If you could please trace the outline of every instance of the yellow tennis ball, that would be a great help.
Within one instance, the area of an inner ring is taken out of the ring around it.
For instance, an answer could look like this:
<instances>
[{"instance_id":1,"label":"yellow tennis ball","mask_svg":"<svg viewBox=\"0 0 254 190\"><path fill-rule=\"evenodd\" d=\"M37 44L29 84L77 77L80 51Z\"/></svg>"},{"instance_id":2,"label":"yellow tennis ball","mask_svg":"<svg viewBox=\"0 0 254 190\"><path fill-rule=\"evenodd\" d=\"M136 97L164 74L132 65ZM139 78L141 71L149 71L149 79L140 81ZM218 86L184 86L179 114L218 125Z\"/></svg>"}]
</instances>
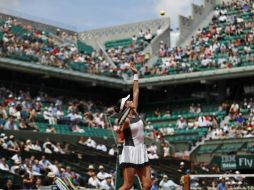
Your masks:
<instances>
[{"instance_id":1,"label":"yellow tennis ball","mask_svg":"<svg viewBox=\"0 0 254 190\"><path fill-rule=\"evenodd\" d=\"M165 11L160 11L160 16L164 16L166 14Z\"/></svg>"}]
</instances>

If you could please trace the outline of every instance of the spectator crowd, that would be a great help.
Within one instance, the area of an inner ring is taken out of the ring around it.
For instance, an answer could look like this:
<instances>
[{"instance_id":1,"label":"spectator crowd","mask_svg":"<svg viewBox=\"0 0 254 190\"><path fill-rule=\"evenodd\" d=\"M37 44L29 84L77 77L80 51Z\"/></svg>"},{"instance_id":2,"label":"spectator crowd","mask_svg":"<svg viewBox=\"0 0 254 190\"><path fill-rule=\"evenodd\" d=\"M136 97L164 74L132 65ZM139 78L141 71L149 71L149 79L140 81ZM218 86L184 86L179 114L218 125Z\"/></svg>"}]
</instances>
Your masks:
<instances>
[{"instance_id":1,"label":"spectator crowd","mask_svg":"<svg viewBox=\"0 0 254 190\"><path fill-rule=\"evenodd\" d=\"M159 76L178 73L188 73L203 70L212 69L229 68L242 66L247 64L251 64L254 60L254 56L253 52L254 46L254 40L253 36L254 30L254 24L253 19L254 13L253 0L246 0L242 1L232 0L222 4L221 6L217 6L213 13L213 16L209 26L197 30L192 37L190 43L184 47L170 47L162 41L160 43L159 55L160 57L156 64L151 68L145 67L142 73L146 76Z\"/></svg>"},{"instance_id":2,"label":"spectator crowd","mask_svg":"<svg viewBox=\"0 0 254 190\"><path fill-rule=\"evenodd\" d=\"M14 18L2 18L1 32L0 39L1 44L0 53L1 56L14 58L56 67L64 69L70 69L97 74L109 73L113 76L121 77L128 71L129 61L132 59L141 64L140 75L152 77L178 73L186 73L209 69L232 68L251 64L254 60L253 54L254 42L253 34L254 30L253 14L254 14L252 0L238 1L234 0L223 4L214 10L212 19L209 26L197 30L193 35L189 44L184 47L170 47L162 41L160 42L159 55L159 59L152 68L144 64L150 59L150 55L142 52L155 36L162 33L160 26L154 35L149 28L146 32L141 30L138 34L132 36L131 41L127 46L111 47L106 49L108 56L114 64L109 63L104 56L102 51L94 50L90 52L80 49L78 45L78 34L70 34L57 28L55 34L45 31L39 30L28 24L23 23ZM58 38L68 41L67 45L60 43Z\"/></svg>"}]
</instances>

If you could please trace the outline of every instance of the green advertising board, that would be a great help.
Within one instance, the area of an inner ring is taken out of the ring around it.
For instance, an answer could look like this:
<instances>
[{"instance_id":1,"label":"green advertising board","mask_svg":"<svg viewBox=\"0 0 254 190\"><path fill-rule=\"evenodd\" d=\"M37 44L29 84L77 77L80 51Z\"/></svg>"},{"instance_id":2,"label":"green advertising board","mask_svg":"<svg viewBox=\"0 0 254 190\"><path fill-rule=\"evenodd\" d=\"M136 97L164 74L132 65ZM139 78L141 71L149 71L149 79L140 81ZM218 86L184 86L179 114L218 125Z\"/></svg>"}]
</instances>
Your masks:
<instances>
[{"instance_id":1,"label":"green advertising board","mask_svg":"<svg viewBox=\"0 0 254 190\"><path fill-rule=\"evenodd\" d=\"M250 169L250 170L254 169L254 155L225 155L221 156L215 156L213 162L214 163L218 164L220 166L221 170L233 170Z\"/></svg>"}]
</instances>

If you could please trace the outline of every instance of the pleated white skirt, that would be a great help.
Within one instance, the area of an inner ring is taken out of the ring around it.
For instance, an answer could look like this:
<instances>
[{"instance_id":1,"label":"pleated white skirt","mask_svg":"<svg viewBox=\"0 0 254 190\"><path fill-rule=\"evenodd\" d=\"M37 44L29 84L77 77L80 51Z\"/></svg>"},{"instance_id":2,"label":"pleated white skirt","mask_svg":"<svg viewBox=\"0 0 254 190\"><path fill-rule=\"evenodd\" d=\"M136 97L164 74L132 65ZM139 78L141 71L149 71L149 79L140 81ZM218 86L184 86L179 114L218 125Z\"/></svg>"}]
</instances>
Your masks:
<instances>
[{"instance_id":1,"label":"pleated white skirt","mask_svg":"<svg viewBox=\"0 0 254 190\"><path fill-rule=\"evenodd\" d=\"M149 160L148 158L146 146L143 144L139 144L141 145L133 146L125 146L124 144L123 148L122 153L119 157L120 166L122 167L126 167L141 168L149 164Z\"/></svg>"}]
</instances>

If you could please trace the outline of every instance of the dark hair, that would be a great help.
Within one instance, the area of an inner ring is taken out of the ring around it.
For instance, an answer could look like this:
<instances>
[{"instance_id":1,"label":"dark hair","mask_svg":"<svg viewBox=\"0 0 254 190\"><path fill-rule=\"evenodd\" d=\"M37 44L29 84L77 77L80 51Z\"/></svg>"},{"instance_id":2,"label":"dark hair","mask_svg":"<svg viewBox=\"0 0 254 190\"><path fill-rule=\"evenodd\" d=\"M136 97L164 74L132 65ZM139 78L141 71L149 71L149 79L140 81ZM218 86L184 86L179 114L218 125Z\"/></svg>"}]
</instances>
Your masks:
<instances>
[{"instance_id":1,"label":"dark hair","mask_svg":"<svg viewBox=\"0 0 254 190\"><path fill-rule=\"evenodd\" d=\"M7 178L6 180L6 184L8 181L12 181L12 182L14 181L10 178Z\"/></svg>"},{"instance_id":2,"label":"dark hair","mask_svg":"<svg viewBox=\"0 0 254 190\"><path fill-rule=\"evenodd\" d=\"M117 113L121 112L120 111L121 99L119 99L117 103L114 107L114 111Z\"/></svg>"}]
</instances>

